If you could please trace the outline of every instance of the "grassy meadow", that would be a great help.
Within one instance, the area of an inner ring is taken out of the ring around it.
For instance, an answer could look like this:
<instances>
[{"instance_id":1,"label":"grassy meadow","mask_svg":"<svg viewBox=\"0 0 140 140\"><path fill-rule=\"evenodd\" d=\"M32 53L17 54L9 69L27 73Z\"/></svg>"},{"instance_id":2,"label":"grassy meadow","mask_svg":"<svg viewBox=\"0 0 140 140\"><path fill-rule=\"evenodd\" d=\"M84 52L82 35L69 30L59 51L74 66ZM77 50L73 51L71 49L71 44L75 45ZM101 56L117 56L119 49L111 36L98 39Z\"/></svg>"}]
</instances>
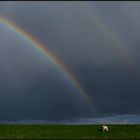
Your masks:
<instances>
[{"instance_id":1,"label":"grassy meadow","mask_svg":"<svg viewBox=\"0 0 140 140\"><path fill-rule=\"evenodd\" d=\"M1 124L0 127L0 139L140 139L140 125L107 125L109 128L109 132L103 132L100 130L101 126L102 125L15 125L13 124L9 125L5 125Z\"/></svg>"}]
</instances>

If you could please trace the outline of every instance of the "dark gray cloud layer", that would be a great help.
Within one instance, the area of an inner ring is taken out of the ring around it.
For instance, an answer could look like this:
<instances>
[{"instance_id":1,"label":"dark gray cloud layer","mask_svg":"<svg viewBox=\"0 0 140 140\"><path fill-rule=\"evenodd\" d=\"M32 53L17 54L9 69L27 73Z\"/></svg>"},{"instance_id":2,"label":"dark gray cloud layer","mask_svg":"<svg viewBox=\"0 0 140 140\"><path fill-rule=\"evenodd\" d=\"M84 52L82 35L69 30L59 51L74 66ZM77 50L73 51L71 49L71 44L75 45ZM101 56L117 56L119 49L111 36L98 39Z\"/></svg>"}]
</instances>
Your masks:
<instances>
[{"instance_id":1,"label":"dark gray cloud layer","mask_svg":"<svg viewBox=\"0 0 140 140\"><path fill-rule=\"evenodd\" d=\"M77 78L81 82L81 86L84 88L97 109L99 114L106 113L139 114L140 106L139 100L140 98L140 75L139 71L140 67L139 58L139 28L140 3L134 2L52 2L0 2L0 15L7 17L13 21L22 28L35 37L45 46L56 55ZM49 119L68 119L78 117L92 117L95 115L79 94L58 69L28 44L18 38L12 33L7 31L0 26L0 113L0 119L9 119L13 120L28 119L38 119L42 120Z\"/></svg>"}]
</instances>

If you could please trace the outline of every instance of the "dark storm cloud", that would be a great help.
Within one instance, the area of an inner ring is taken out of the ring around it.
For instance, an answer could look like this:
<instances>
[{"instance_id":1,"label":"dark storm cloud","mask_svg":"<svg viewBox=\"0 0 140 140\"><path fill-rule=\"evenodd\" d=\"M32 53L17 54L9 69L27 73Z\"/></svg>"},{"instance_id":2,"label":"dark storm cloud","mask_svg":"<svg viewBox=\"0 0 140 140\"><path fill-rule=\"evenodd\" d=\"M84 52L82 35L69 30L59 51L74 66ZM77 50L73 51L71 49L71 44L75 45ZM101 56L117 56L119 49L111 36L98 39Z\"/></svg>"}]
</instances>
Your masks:
<instances>
[{"instance_id":1,"label":"dark storm cloud","mask_svg":"<svg viewBox=\"0 0 140 140\"><path fill-rule=\"evenodd\" d=\"M129 52L132 58L136 63L136 68L139 72L140 65L139 61L139 10L140 6L138 3L126 2L68 2L0 2L0 15L7 17L13 21L22 28L35 37L45 46L58 56L63 63L72 71L79 80L93 102L99 113L136 113L140 106L139 101L140 97L139 94L140 90L139 86L140 82L139 73L136 73L126 62L123 55L119 53L117 43L111 34L108 34L108 28L119 38L124 46ZM10 34L0 27L0 71L1 77L0 81L1 85L0 88L1 95L0 102L0 111L4 112L0 114L0 119L54 119L64 119L76 117L86 117L94 115L74 88L51 63L27 44L19 40L12 34Z\"/></svg>"},{"instance_id":2,"label":"dark storm cloud","mask_svg":"<svg viewBox=\"0 0 140 140\"><path fill-rule=\"evenodd\" d=\"M128 67L124 67L119 65L114 65L116 66L96 67L79 67L79 68L76 73L80 76L81 75L83 75L80 80L81 80L86 89L90 94L90 96L98 109L100 113L130 113L134 112L139 109L139 95L140 87L139 89L140 78L136 74L131 71L128 70ZM91 79L91 75L92 73L92 77Z\"/></svg>"}]
</instances>

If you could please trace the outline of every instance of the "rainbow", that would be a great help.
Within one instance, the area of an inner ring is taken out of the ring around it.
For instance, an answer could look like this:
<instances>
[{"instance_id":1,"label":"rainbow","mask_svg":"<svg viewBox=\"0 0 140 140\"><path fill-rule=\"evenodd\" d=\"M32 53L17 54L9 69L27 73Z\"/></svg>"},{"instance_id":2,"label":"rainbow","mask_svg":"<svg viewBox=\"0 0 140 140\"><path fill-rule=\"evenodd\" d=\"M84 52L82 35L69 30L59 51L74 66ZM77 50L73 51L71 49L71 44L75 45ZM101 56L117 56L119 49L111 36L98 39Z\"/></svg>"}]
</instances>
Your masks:
<instances>
[{"instance_id":1,"label":"rainbow","mask_svg":"<svg viewBox=\"0 0 140 140\"><path fill-rule=\"evenodd\" d=\"M65 78L74 86L77 91L78 89L78 91L83 98L88 104L88 106L89 104L91 108L92 106L92 110L95 114L96 112L96 110L94 106L92 101L90 99L89 95L87 95L87 94L83 89L80 84L80 83L74 76L64 65L64 64L61 63L57 57L53 54L44 46L34 37L28 33L26 32L18 26L12 21L6 18L7 17L0 16L0 25L3 25L8 31L12 31L12 33L15 33L17 37L23 38L21 39L23 40L30 44L30 46L36 48L37 52L38 51L48 59L49 59L49 61L55 65L59 71L61 71Z\"/></svg>"},{"instance_id":2,"label":"rainbow","mask_svg":"<svg viewBox=\"0 0 140 140\"><path fill-rule=\"evenodd\" d=\"M93 10L89 4L87 4L86 7L86 13L89 17L92 20L90 21L95 23L94 24L98 25L99 28L101 33L105 36L106 39L113 43L112 47L114 47L119 54L123 59L127 65L131 70L132 71L138 75L136 76L139 76L140 78L139 72L137 68L137 65L134 59L131 54L126 47L122 40L112 28L105 23L99 15L93 11Z\"/></svg>"}]
</instances>

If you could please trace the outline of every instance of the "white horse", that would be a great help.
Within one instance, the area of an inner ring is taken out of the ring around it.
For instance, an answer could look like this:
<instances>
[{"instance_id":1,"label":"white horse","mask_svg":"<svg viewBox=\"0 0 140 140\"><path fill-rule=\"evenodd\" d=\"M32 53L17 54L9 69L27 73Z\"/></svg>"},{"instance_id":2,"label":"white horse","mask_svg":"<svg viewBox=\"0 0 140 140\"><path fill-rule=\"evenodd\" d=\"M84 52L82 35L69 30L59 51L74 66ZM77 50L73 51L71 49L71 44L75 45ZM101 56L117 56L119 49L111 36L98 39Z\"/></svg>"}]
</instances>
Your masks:
<instances>
[{"instance_id":1,"label":"white horse","mask_svg":"<svg viewBox=\"0 0 140 140\"><path fill-rule=\"evenodd\" d=\"M109 130L107 126L103 125L102 127L102 131L105 132L105 131L108 132Z\"/></svg>"}]
</instances>

